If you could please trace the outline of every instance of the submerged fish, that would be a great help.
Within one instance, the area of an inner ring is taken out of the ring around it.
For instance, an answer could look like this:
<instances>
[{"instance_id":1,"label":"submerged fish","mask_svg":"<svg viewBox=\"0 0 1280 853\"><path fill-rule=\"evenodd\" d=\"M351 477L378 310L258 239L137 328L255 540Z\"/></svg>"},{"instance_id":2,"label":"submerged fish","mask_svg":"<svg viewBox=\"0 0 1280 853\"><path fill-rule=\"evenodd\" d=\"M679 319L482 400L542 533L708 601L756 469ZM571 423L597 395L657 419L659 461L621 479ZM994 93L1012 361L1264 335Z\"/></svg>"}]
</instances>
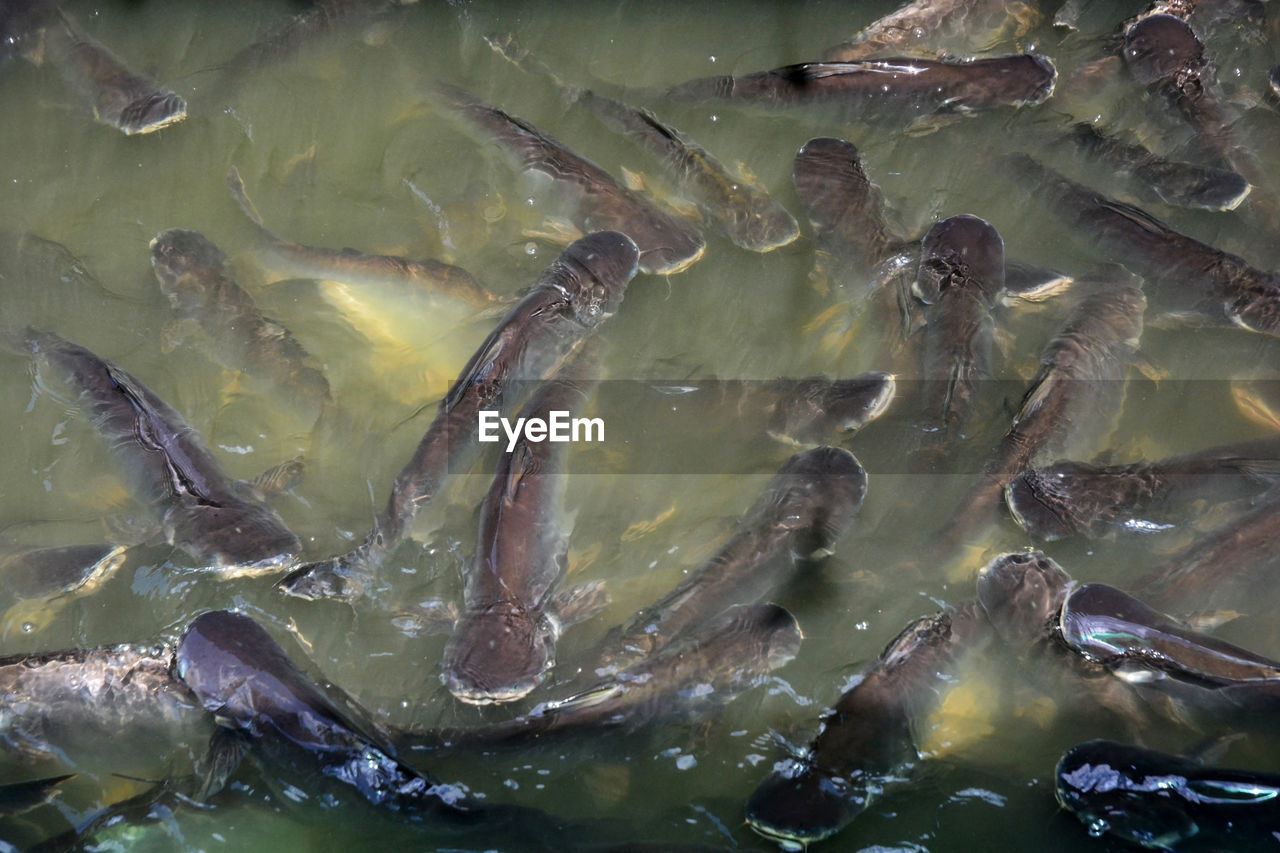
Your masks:
<instances>
[{"instance_id":1,"label":"submerged fish","mask_svg":"<svg viewBox=\"0 0 1280 853\"><path fill-rule=\"evenodd\" d=\"M745 383L736 407L743 417L753 417L762 412L767 416L767 432L773 437L799 445L822 444L841 434L856 431L884 413L896 394L896 380L892 374L877 370L844 379L829 379L825 377L810 377L799 379L780 379L762 383Z\"/></svg>"},{"instance_id":2,"label":"submerged fish","mask_svg":"<svg viewBox=\"0 0 1280 853\"><path fill-rule=\"evenodd\" d=\"M908 112L924 114L943 112L964 114L1006 106L1032 106L1043 102L1052 94L1057 73L1050 59L1038 54L1022 54L955 62L905 58L843 62L804 63L753 74L702 78L672 87L667 95L680 102L719 100L737 101L775 109L807 104L842 106L862 114L878 108L897 113Z\"/></svg>"},{"instance_id":3,"label":"submerged fish","mask_svg":"<svg viewBox=\"0 0 1280 853\"><path fill-rule=\"evenodd\" d=\"M464 571L463 612L444 650L443 680L450 693L464 702L479 704L514 701L531 692L554 664L555 645L564 624L586 618L606 603L598 588L594 595L582 589L559 591L567 564L567 538L561 511L565 475L558 470L564 443L528 441L522 432L513 449L501 456L491 487L481 507L481 522L474 564ZM591 384L568 377L588 350L582 350L559 377L547 381L521 410L520 416L550 422L552 412L581 412Z\"/></svg>"},{"instance_id":4,"label":"submerged fish","mask_svg":"<svg viewBox=\"0 0 1280 853\"><path fill-rule=\"evenodd\" d=\"M953 452L956 442L962 440L983 382L991 378L993 323L992 313L1004 288L1005 264L1003 239L990 224L976 216L962 215L939 221L925 234L913 295L925 304L924 314L922 446L915 462L928 470Z\"/></svg>"},{"instance_id":5,"label":"submerged fish","mask_svg":"<svg viewBox=\"0 0 1280 853\"><path fill-rule=\"evenodd\" d=\"M1132 176L1134 189L1148 201L1161 201L1175 206L1213 210L1234 210L1249 194L1253 187L1241 174L1228 169L1202 166L1163 158L1142 146L1104 135L1092 124L1082 122L1073 126L1068 138L1078 150L1118 172Z\"/></svg>"},{"instance_id":6,"label":"submerged fish","mask_svg":"<svg viewBox=\"0 0 1280 853\"><path fill-rule=\"evenodd\" d=\"M1111 741L1097 740L1075 746L1064 754L1055 768L1055 794L1061 806L1085 823L1093 837L1108 835L1141 847L1167 851L1192 850L1264 850L1275 846L1275 827L1280 824L1280 775L1208 766L1189 759Z\"/></svg>"},{"instance_id":7,"label":"submerged fish","mask_svg":"<svg viewBox=\"0 0 1280 853\"><path fill-rule=\"evenodd\" d=\"M212 354L228 368L269 378L288 393L295 393L307 400L323 403L331 399L329 384L321 371L309 365L310 357L289 331L277 322L264 317L251 297L230 276L226 256L209 240L197 232L171 228L151 240L151 261L160 286L176 313L181 326L198 328L210 338Z\"/></svg>"},{"instance_id":8,"label":"submerged fish","mask_svg":"<svg viewBox=\"0 0 1280 853\"><path fill-rule=\"evenodd\" d=\"M775 604L753 604L731 607L682 636L680 641L568 698L543 702L522 717L473 729L450 729L434 732L401 732L400 740L418 750L529 748L543 739L617 727L630 730L677 717L704 714L763 682L769 673L795 658L803 636L792 614Z\"/></svg>"},{"instance_id":9,"label":"submerged fish","mask_svg":"<svg viewBox=\"0 0 1280 853\"><path fill-rule=\"evenodd\" d=\"M250 484L230 480L195 431L175 411L132 376L88 350L48 333L27 330L22 339L40 369L55 371L72 390L74 400L101 433L128 476L134 494L156 514L168 542L227 573L271 573L294 563L302 544Z\"/></svg>"},{"instance_id":10,"label":"submerged fish","mask_svg":"<svg viewBox=\"0 0 1280 853\"><path fill-rule=\"evenodd\" d=\"M685 220L662 211L638 193L620 185L603 169L571 152L560 143L522 120L478 100L464 90L443 84L436 84L436 91L442 101L466 120L490 136L514 155L522 170L540 173L549 177L570 196L576 207L576 222L584 232L611 230L626 234L635 242L640 252L640 271L653 274L673 274L682 271L702 256L706 245L697 230Z\"/></svg>"},{"instance_id":11,"label":"submerged fish","mask_svg":"<svg viewBox=\"0 0 1280 853\"><path fill-rule=\"evenodd\" d=\"M1005 499L1012 516L1032 537L1046 542L1073 535L1097 538L1122 529L1145 533L1173 527L1183 515L1171 516L1167 506L1205 495L1219 501L1225 494L1238 496L1262 491L1280 481L1280 440L1265 439L1193 452L1157 462L1099 466L1065 460L1019 473L1005 488Z\"/></svg>"},{"instance_id":12,"label":"submerged fish","mask_svg":"<svg viewBox=\"0 0 1280 853\"><path fill-rule=\"evenodd\" d=\"M651 656L731 605L757 602L788 582L806 557L834 546L851 525L866 493L866 473L850 451L831 447L820 447L793 455L770 481L739 524L737 531L709 560L658 601L640 610L635 616L609 633L598 645L600 656L595 671L599 674L614 673Z\"/></svg>"},{"instance_id":13,"label":"submerged fish","mask_svg":"<svg viewBox=\"0 0 1280 853\"><path fill-rule=\"evenodd\" d=\"M926 718L952 684L952 673L963 658L981 648L989 631L976 604L971 602L915 620L905 628L864 672L857 684L842 695L824 718L815 737L799 757L783 760L749 797L746 806L746 821L755 831L791 850L833 836L865 810L891 780L901 778L920 757L912 727Z\"/></svg>"},{"instance_id":14,"label":"submerged fish","mask_svg":"<svg viewBox=\"0 0 1280 853\"><path fill-rule=\"evenodd\" d=\"M58 789L66 782L76 777L75 773L62 775L23 782L0 785L0 819L6 819L32 810L52 801L58 795Z\"/></svg>"},{"instance_id":15,"label":"submerged fish","mask_svg":"<svg viewBox=\"0 0 1280 853\"><path fill-rule=\"evenodd\" d=\"M159 745L176 746L208 733L212 722L188 687L171 673L172 649L121 645L86 649L12 656L0 659L0 751L27 765L58 758L91 765L102 754L104 744L117 744L128 750L143 750L149 759L163 753Z\"/></svg>"},{"instance_id":16,"label":"submerged fish","mask_svg":"<svg viewBox=\"0 0 1280 853\"><path fill-rule=\"evenodd\" d=\"M513 307L476 351L438 407L437 415L418 445L412 458L397 476L387 506L377 515L373 529L361 545L344 555L302 566L279 583L284 592L302 598L337 597L351 599L362 597L372 572L408 533L418 510L435 496L451 462L473 441L480 409L499 409L509 385L515 381L545 378L557 370L564 358L616 310L637 267L638 251L631 238L616 232L598 232L575 241L549 266L520 303Z\"/></svg>"},{"instance_id":17,"label":"submerged fish","mask_svg":"<svg viewBox=\"0 0 1280 853\"><path fill-rule=\"evenodd\" d=\"M555 74L516 43L513 34L485 38L491 47L523 70L549 78L568 104L581 104L611 128L640 142L658 158L679 189L690 197L708 219L724 232L735 245L753 251L766 252L791 243L799 234L798 225L793 217L769 195L766 188L741 168L733 175L707 151L650 112L585 89L566 85Z\"/></svg>"},{"instance_id":18,"label":"submerged fish","mask_svg":"<svg viewBox=\"0 0 1280 853\"><path fill-rule=\"evenodd\" d=\"M1194 310L1211 318L1224 317L1239 327L1271 335L1280 334L1280 276L1251 267L1245 260L1174 231L1144 211L1101 195L1022 155L1015 155L1010 162L1017 173L1042 190L1047 202L1076 227L1090 235L1109 258L1133 267L1148 279L1158 298L1176 310Z\"/></svg>"},{"instance_id":19,"label":"submerged fish","mask_svg":"<svg viewBox=\"0 0 1280 853\"><path fill-rule=\"evenodd\" d=\"M1008 432L984 465L982 473L934 539L946 550L985 531L993 520L1007 483L1036 461L1061 455L1067 447L1094 448L1100 433L1109 432L1117 418L1124 389L1124 380L1142 332L1146 300L1136 281L1114 276L1090 283L1059 333L1046 346L1037 371Z\"/></svg>"},{"instance_id":20,"label":"submerged fish","mask_svg":"<svg viewBox=\"0 0 1280 853\"><path fill-rule=\"evenodd\" d=\"M333 250L306 246L281 239L266 229L259 214L245 193L243 181L234 166L228 174L228 187L235 202L255 226L268 248L260 255L267 266L293 277L333 280L353 284L377 284L388 283L421 288L425 292L437 292L456 299L473 307L484 308L502 300L463 268L432 259L413 260L395 256L365 254L352 249Z\"/></svg>"},{"instance_id":21,"label":"submerged fish","mask_svg":"<svg viewBox=\"0 0 1280 853\"><path fill-rule=\"evenodd\" d=\"M183 120L186 116L186 103L180 96L131 71L107 49L84 33L69 17L59 11L57 21L52 21L46 31L45 42L52 60L66 78L89 103L97 120L115 127L128 135L150 133Z\"/></svg>"},{"instance_id":22,"label":"submerged fish","mask_svg":"<svg viewBox=\"0 0 1280 853\"><path fill-rule=\"evenodd\" d=\"M1008 0L910 0L894 11L878 19L847 41L826 50L822 57L825 62L844 62L889 54L900 55L915 48L935 52L941 41L959 35L965 35L979 47L984 47L1013 21L1021 35L1039 16L1034 9L1021 3Z\"/></svg>"},{"instance_id":23,"label":"submerged fish","mask_svg":"<svg viewBox=\"0 0 1280 853\"><path fill-rule=\"evenodd\" d=\"M0 554L0 579L6 591L16 600L0 619L0 636L7 636L12 626L20 626L27 631L42 628L62 606L74 598L90 594L125 563L126 547L107 544L20 549Z\"/></svg>"}]
</instances>

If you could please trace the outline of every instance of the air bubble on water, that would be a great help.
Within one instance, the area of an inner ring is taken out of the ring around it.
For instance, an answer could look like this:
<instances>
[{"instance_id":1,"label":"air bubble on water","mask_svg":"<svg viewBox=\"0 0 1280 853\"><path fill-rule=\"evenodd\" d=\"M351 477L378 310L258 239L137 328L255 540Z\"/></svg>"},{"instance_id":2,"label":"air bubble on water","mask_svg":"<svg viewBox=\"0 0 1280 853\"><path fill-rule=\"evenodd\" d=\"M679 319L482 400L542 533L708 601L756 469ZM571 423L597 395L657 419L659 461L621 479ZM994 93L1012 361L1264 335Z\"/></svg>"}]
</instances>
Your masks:
<instances>
[{"instance_id":1,"label":"air bubble on water","mask_svg":"<svg viewBox=\"0 0 1280 853\"><path fill-rule=\"evenodd\" d=\"M697 762L695 756L687 754L679 756L675 763L678 770L687 770L696 766Z\"/></svg>"},{"instance_id":2,"label":"air bubble on water","mask_svg":"<svg viewBox=\"0 0 1280 853\"><path fill-rule=\"evenodd\" d=\"M863 631L867 630L869 628L869 624L866 620L856 623L854 627L856 630Z\"/></svg>"},{"instance_id":3,"label":"air bubble on water","mask_svg":"<svg viewBox=\"0 0 1280 853\"><path fill-rule=\"evenodd\" d=\"M22 633L32 633L35 629L35 624L31 622L24 622L21 627Z\"/></svg>"},{"instance_id":4,"label":"air bubble on water","mask_svg":"<svg viewBox=\"0 0 1280 853\"><path fill-rule=\"evenodd\" d=\"M526 254L532 256L536 254L537 250L536 244L532 241L525 244L524 250Z\"/></svg>"},{"instance_id":5,"label":"air bubble on water","mask_svg":"<svg viewBox=\"0 0 1280 853\"><path fill-rule=\"evenodd\" d=\"M1104 819L1098 818L1088 823L1087 829L1090 836L1095 838L1103 836L1109 828L1109 823Z\"/></svg>"}]
</instances>

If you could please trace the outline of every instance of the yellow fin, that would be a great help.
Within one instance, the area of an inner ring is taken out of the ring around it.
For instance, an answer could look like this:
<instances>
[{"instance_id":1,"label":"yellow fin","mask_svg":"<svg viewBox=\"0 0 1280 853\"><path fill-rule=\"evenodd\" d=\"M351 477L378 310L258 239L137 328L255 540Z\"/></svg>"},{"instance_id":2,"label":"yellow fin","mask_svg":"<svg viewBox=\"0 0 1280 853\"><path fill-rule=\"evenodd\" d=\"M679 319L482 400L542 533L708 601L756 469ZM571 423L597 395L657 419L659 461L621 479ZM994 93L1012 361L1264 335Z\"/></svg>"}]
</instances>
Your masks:
<instances>
[{"instance_id":1,"label":"yellow fin","mask_svg":"<svg viewBox=\"0 0 1280 853\"><path fill-rule=\"evenodd\" d=\"M652 519L639 521L632 524L621 534L621 540L627 542L636 540L652 532L675 515L677 508L673 505Z\"/></svg>"}]
</instances>

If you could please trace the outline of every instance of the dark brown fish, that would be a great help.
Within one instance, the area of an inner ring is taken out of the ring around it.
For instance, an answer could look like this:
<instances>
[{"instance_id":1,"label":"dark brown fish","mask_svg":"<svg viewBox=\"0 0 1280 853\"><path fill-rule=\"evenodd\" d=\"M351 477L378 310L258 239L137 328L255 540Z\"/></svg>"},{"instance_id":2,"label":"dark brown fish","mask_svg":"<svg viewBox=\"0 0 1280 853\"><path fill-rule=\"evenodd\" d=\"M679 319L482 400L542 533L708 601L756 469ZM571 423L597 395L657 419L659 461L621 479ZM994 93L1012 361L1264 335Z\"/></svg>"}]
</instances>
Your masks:
<instances>
[{"instance_id":1,"label":"dark brown fish","mask_svg":"<svg viewBox=\"0 0 1280 853\"><path fill-rule=\"evenodd\" d=\"M1005 498L1013 518L1034 538L1046 542L1073 535L1097 538L1122 529L1138 532L1153 532L1177 525L1185 515L1185 501L1206 495L1214 501L1253 494L1271 487L1280 479L1280 439L1262 440L1213 448L1154 462L1099 466L1065 460L1019 473L1006 487Z\"/></svg>"},{"instance_id":2,"label":"dark brown fish","mask_svg":"<svg viewBox=\"0 0 1280 853\"><path fill-rule=\"evenodd\" d=\"M438 407L437 416L395 481L387 506L376 516L374 527L362 545L344 555L302 566L279 584L287 594L305 598L339 597L351 600L363 596L372 571L404 540L419 509L435 496L451 464L473 443L481 409L500 409L508 386L514 381L545 378L554 373L566 357L617 308L637 268L638 250L631 238L616 232L598 232L575 241L550 265L520 303L513 307L476 351Z\"/></svg>"},{"instance_id":3,"label":"dark brown fish","mask_svg":"<svg viewBox=\"0 0 1280 853\"><path fill-rule=\"evenodd\" d=\"M162 88L153 81L132 72L106 48L88 36L65 14L59 13L56 21L51 22L46 31L46 45L51 58L65 77L89 103L97 120L115 127L128 135L150 133L183 120L187 114L185 100L173 92Z\"/></svg>"},{"instance_id":4,"label":"dark brown fish","mask_svg":"<svg viewBox=\"0 0 1280 853\"><path fill-rule=\"evenodd\" d=\"M864 59L879 55L899 55L916 50L935 52L941 41L963 35L977 48L985 48L991 39L999 35L1019 13L1030 20L1017 21L1019 34L1030 26L1038 15L1026 6L1006 0L910 0L894 11L876 20L849 40L824 51L822 59L829 62L843 62Z\"/></svg>"},{"instance_id":5,"label":"dark brown fish","mask_svg":"<svg viewBox=\"0 0 1280 853\"><path fill-rule=\"evenodd\" d=\"M981 649L990 632L975 601L912 622L863 673L859 682L839 698L820 724L818 734L800 756L783 761L751 794L746 805L746 821L755 831L790 850L834 835L865 810L891 780L902 777L920 757L912 728L931 713L952 684L952 673L964 657Z\"/></svg>"},{"instance_id":6,"label":"dark brown fish","mask_svg":"<svg viewBox=\"0 0 1280 853\"><path fill-rule=\"evenodd\" d=\"M1008 160L1016 174L1073 226L1086 233L1109 259L1132 267L1147 279L1160 306L1178 311L1194 310L1211 318L1224 317L1244 329L1280 336L1280 276L1254 268L1241 257L1222 251L1173 230L1144 211L1109 198L1020 154Z\"/></svg>"},{"instance_id":7,"label":"dark brown fish","mask_svg":"<svg viewBox=\"0 0 1280 853\"><path fill-rule=\"evenodd\" d=\"M551 737L578 735L605 728L633 729L667 720L705 714L763 682L770 672L795 658L803 636L792 614L775 604L754 604L732 607L685 635L679 642L568 698L543 702L526 715L475 729L450 729L433 732L402 732L398 740L419 750L496 749L527 748Z\"/></svg>"},{"instance_id":8,"label":"dark brown fish","mask_svg":"<svg viewBox=\"0 0 1280 853\"><path fill-rule=\"evenodd\" d=\"M258 212L245 193L244 183L234 166L227 176L228 187L238 206L254 224L267 247L262 256L265 265L293 277L340 281L357 285L386 283L421 288L424 292L445 294L477 309L503 301L463 268L429 258L416 260L395 256L368 254L352 249L333 250L302 245L281 239L266 229Z\"/></svg>"},{"instance_id":9,"label":"dark brown fish","mask_svg":"<svg viewBox=\"0 0 1280 853\"><path fill-rule=\"evenodd\" d=\"M765 187L741 168L733 175L713 155L650 112L583 88L567 85L553 72L516 43L513 34L489 36L485 39L495 51L524 70L547 78L554 84L567 104L580 104L611 128L639 142L656 156L679 190L690 198L710 221L736 245L749 251L767 252L790 243L799 236L799 228L794 218L770 196Z\"/></svg>"},{"instance_id":10,"label":"dark brown fish","mask_svg":"<svg viewBox=\"0 0 1280 853\"><path fill-rule=\"evenodd\" d=\"M1161 201L1175 206L1213 210L1233 210L1248 196L1252 187L1244 177L1235 171L1166 159L1138 144L1130 143L1103 134L1091 123L1077 123L1067 137L1077 149L1092 159L1105 164L1117 172L1131 176L1133 189L1147 201Z\"/></svg>"},{"instance_id":11,"label":"dark brown fish","mask_svg":"<svg viewBox=\"0 0 1280 853\"><path fill-rule=\"evenodd\" d=\"M151 262L161 289L174 309L180 326L195 327L205 334L211 342L211 355L226 367L270 379L286 392L321 405L331 400L328 381L320 370L309 365L310 356L285 327L263 315L252 298L231 277L226 257L212 242L197 232L171 228L151 240Z\"/></svg>"},{"instance_id":12,"label":"dark brown fish","mask_svg":"<svg viewBox=\"0 0 1280 853\"><path fill-rule=\"evenodd\" d=\"M496 141L514 156L522 170L538 172L548 176L572 197L577 209L577 225L585 232L611 230L627 234L640 250L640 271L653 274L679 273L700 258L705 248L703 238L691 224L658 208L638 193L620 185L603 169L571 152L562 144L524 121L480 101L460 88L438 83L434 87L442 102Z\"/></svg>"},{"instance_id":13,"label":"dark brown fish","mask_svg":"<svg viewBox=\"0 0 1280 853\"><path fill-rule=\"evenodd\" d=\"M250 484L231 481L195 431L175 411L132 376L88 350L48 333L26 330L23 342L40 369L52 371L71 389L72 396L117 457L136 496L158 516L166 540L229 575L275 572L296 562L302 544Z\"/></svg>"},{"instance_id":14,"label":"dark brown fish","mask_svg":"<svg viewBox=\"0 0 1280 853\"><path fill-rule=\"evenodd\" d=\"M634 617L612 631L600 642L596 674L612 674L651 656L732 605L758 602L787 582L806 557L833 546L851 525L866 493L866 473L849 451L831 447L820 447L793 455L772 479L740 523L737 532L709 560L658 601L640 610Z\"/></svg>"},{"instance_id":15,"label":"dark brown fish","mask_svg":"<svg viewBox=\"0 0 1280 853\"><path fill-rule=\"evenodd\" d=\"M491 487L481 507L481 522L474 564L464 571L463 610L444 651L443 680L450 693L464 702L479 704L514 701L530 693L555 663L555 646L564 624L585 618L605 603L601 595L589 596L571 591L562 596L560 590L567 563L567 534L561 512L565 474L559 470L564 444L550 441L532 442L522 433L512 450L501 455ZM554 379L548 380L522 408L519 416L550 422L554 412L570 418L582 411L592 382L573 378L580 370L585 349Z\"/></svg>"},{"instance_id":16,"label":"dark brown fish","mask_svg":"<svg viewBox=\"0 0 1280 853\"><path fill-rule=\"evenodd\" d=\"M1004 288L1005 264L1003 239L990 224L977 217L965 214L937 222L925 236L913 295L925 304L924 315L922 445L915 463L928 471L953 452L955 443L963 439L982 384L992 376L993 311Z\"/></svg>"},{"instance_id":17,"label":"dark brown fish","mask_svg":"<svg viewBox=\"0 0 1280 853\"><path fill-rule=\"evenodd\" d=\"M1057 73L1049 59L1037 54L1022 54L956 62L905 58L843 62L804 63L748 75L702 78L672 87L667 95L681 102L734 101L775 109L807 104L821 104L854 110L860 115L879 109L893 114L946 112L964 114L1006 106L1030 106L1044 102L1053 91Z\"/></svg>"}]
</instances>

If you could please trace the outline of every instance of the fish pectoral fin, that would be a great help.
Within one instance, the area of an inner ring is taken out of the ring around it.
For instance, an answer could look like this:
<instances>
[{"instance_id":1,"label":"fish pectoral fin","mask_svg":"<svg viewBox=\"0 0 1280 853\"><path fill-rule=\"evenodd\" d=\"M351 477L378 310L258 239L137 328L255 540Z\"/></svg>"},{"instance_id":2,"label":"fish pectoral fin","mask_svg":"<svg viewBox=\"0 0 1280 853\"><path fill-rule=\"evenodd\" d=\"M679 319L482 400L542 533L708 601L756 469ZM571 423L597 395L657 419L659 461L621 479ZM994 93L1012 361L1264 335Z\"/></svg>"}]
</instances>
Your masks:
<instances>
[{"instance_id":1,"label":"fish pectoral fin","mask_svg":"<svg viewBox=\"0 0 1280 853\"><path fill-rule=\"evenodd\" d=\"M916 137L932 134L938 130L951 125L962 119L966 113L961 109L949 109L945 104L940 111L921 116L911 121L903 131L905 135Z\"/></svg>"},{"instance_id":2,"label":"fish pectoral fin","mask_svg":"<svg viewBox=\"0 0 1280 853\"><path fill-rule=\"evenodd\" d=\"M1153 362L1143 353L1139 351L1134 353L1133 358L1134 367L1146 378L1158 387L1161 381L1169 378L1170 372L1166 369L1160 367Z\"/></svg>"},{"instance_id":3,"label":"fish pectoral fin","mask_svg":"<svg viewBox=\"0 0 1280 853\"><path fill-rule=\"evenodd\" d=\"M247 735L239 731L219 726L212 736L206 754L196 761L195 769L198 785L194 798L201 803L221 791L252 745Z\"/></svg>"},{"instance_id":4,"label":"fish pectoral fin","mask_svg":"<svg viewBox=\"0 0 1280 853\"><path fill-rule=\"evenodd\" d=\"M306 471L306 464L304 456L300 455L274 466L251 480L245 481L247 485L264 497L273 497L291 490L303 481Z\"/></svg>"},{"instance_id":5,"label":"fish pectoral fin","mask_svg":"<svg viewBox=\"0 0 1280 853\"><path fill-rule=\"evenodd\" d=\"M557 615L561 623L565 627L585 621L599 613L612 601L604 580L596 580L563 590L555 596L551 608Z\"/></svg>"},{"instance_id":6,"label":"fish pectoral fin","mask_svg":"<svg viewBox=\"0 0 1280 853\"><path fill-rule=\"evenodd\" d=\"M415 611L399 614L391 619L393 625L408 636L446 634L451 633L459 617L457 606L452 602L440 600L420 602Z\"/></svg>"},{"instance_id":7,"label":"fish pectoral fin","mask_svg":"<svg viewBox=\"0 0 1280 853\"><path fill-rule=\"evenodd\" d=\"M523 229L521 235L530 239L540 239L554 244L567 246L584 236L583 231L567 220L555 217L549 217L544 219L540 229Z\"/></svg>"},{"instance_id":8,"label":"fish pectoral fin","mask_svg":"<svg viewBox=\"0 0 1280 853\"><path fill-rule=\"evenodd\" d=\"M622 165L621 169L624 186L633 191L642 192L646 192L646 181L642 173L633 171Z\"/></svg>"}]
</instances>

